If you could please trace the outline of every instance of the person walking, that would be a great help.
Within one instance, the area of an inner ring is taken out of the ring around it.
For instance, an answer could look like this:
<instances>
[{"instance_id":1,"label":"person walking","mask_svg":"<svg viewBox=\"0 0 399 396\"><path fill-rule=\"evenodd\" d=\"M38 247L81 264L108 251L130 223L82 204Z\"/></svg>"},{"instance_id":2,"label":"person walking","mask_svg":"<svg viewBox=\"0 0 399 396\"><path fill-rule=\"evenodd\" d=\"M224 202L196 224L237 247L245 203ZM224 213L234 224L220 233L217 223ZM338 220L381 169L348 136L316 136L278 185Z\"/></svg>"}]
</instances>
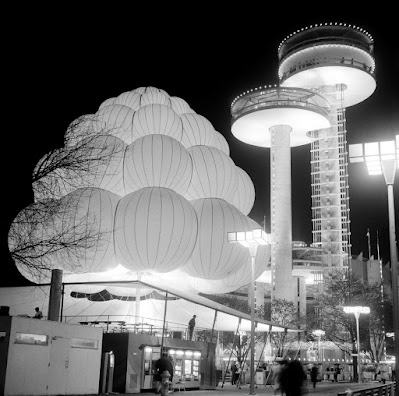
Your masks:
<instances>
[{"instance_id":1,"label":"person walking","mask_svg":"<svg viewBox=\"0 0 399 396\"><path fill-rule=\"evenodd\" d=\"M193 335L195 326L196 324L196 315L193 315L193 316L190 320L188 325L189 329L189 340L192 340Z\"/></svg>"},{"instance_id":2,"label":"person walking","mask_svg":"<svg viewBox=\"0 0 399 396\"><path fill-rule=\"evenodd\" d=\"M285 360L281 360L277 365L273 367L273 373L272 386L274 391L274 395L277 395L278 391L280 391L282 396L285 392L285 388L284 388L286 380L285 378L287 366L287 361Z\"/></svg>"},{"instance_id":3,"label":"person walking","mask_svg":"<svg viewBox=\"0 0 399 396\"><path fill-rule=\"evenodd\" d=\"M318 367L315 365L313 365L311 369L310 377L313 384L313 388L317 388L316 387L318 372Z\"/></svg>"},{"instance_id":4,"label":"person walking","mask_svg":"<svg viewBox=\"0 0 399 396\"><path fill-rule=\"evenodd\" d=\"M157 360L155 364L156 372L155 378L156 382L156 394L160 393L162 385L162 373L166 371L168 371L170 375L169 379L170 383L172 383L173 377L173 366L172 361L166 352L163 352L161 358Z\"/></svg>"},{"instance_id":5,"label":"person walking","mask_svg":"<svg viewBox=\"0 0 399 396\"><path fill-rule=\"evenodd\" d=\"M303 383L306 377L306 374L301 364L297 359L288 363L286 370L284 370L285 374L282 382L282 386L287 396L302 396L303 392Z\"/></svg>"},{"instance_id":6,"label":"person walking","mask_svg":"<svg viewBox=\"0 0 399 396\"><path fill-rule=\"evenodd\" d=\"M232 385L236 384L236 379L237 367L235 362L233 360L231 368L231 383Z\"/></svg>"}]
</instances>

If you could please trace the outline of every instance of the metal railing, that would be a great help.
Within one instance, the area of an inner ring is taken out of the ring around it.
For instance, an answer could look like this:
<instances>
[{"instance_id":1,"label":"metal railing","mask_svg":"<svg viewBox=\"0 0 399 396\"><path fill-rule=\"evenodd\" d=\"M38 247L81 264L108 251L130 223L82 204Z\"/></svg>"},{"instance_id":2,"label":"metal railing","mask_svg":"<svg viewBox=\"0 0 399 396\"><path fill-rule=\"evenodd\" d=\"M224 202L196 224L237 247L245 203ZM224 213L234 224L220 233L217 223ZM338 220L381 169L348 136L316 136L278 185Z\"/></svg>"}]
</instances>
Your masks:
<instances>
[{"instance_id":1,"label":"metal railing","mask_svg":"<svg viewBox=\"0 0 399 396\"><path fill-rule=\"evenodd\" d=\"M391 383L374 387L358 390L354 390L350 392L345 391L337 393L337 396L395 396L396 382Z\"/></svg>"},{"instance_id":2,"label":"metal railing","mask_svg":"<svg viewBox=\"0 0 399 396\"><path fill-rule=\"evenodd\" d=\"M352 58L348 58L342 57L343 58L325 57L321 58L316 57L308 59L304 62L298 62L298 64L291 66L289 70L285 71L280 78L280 83L289 77L305 69L309 69L318 67L323 66L332 66L337 65L356 68L356 69L360 69L370 74L371 75L375 76L375 71L372 66L368 66L368 65L362 62L357 61Z\"/></svg>"}]
</instances>

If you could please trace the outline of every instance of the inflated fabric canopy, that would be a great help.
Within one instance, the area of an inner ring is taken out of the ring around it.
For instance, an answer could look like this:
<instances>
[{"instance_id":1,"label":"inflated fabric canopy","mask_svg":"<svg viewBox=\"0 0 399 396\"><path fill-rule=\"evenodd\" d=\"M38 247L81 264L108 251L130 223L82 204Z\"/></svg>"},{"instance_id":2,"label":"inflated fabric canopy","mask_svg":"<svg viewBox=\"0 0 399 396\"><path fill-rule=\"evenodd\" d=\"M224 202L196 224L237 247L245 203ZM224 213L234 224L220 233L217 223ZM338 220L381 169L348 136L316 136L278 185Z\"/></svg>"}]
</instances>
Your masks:
<instances>
[{"instance_id":1,"label":"inflated fabric canopy","mask_svg":"<svg viewBox=\"0 0 399 396\"><path fill-rule=\"evenodd\" d=\"M154 325L162 328L164 314L167 330L181 330L186 328L189 320L196 314L196 329L223 331L251 331L251 319L249 315L215 302L203 296L187 294L172 288L165 288L136 281L128 283L118 283L122 287L136 287L140 290L144 289L158 291L146 295L140 294L140 302L134 301L124 301L117 298L105 301L91 301L88 297L79 298L73 297L76 285L65 284L62 313L63 321L70 323L105 321L134 323L136 315L141 317L139 321ZM29 286L27 287L0 288L0 304L10 306L10 315L33 315L36 305L40 308L45 316L48 311L48 306L50 290L50 286ZM282 332L286 330L290 332L297 332L301 330L279 325L268 321L256 318L256 332ZM108 286L104 283L104 289ZM167 294L168 299L164 300Z\"/></svg>"}]
</instances>

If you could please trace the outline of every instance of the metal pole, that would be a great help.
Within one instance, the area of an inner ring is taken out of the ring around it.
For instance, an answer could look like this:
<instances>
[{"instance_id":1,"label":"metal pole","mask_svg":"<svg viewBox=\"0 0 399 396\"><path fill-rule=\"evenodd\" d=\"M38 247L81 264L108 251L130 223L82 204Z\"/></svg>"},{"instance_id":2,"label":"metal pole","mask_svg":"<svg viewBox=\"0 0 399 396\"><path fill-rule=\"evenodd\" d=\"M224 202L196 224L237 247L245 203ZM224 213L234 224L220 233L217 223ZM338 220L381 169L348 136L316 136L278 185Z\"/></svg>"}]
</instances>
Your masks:
<instances>
[{"instance_id":1,"label":"metal pole","mask_svg":"<svg viewBox=\"0 0 399 396\"><path fill-rule=\"evenodd\" d=\"M357 368L358 374L357 372L358 378L358 383L361 383L360 370L360 339L359 324L359 320L360 312L355 312L354 314L356 319L357 337Z\"/></svg>"},{"instance_id":2,"label":"metal pole","mask_svg":"<svg viewBox=\"0 0 399 396\"><path fill-rule=\"evenodd\" d=\"M392 296L394 341L395 369L397 377L399 362L399 303L398 280L398 262L396 240L395 221L394 198L394 194L393 189L397 165L397 161L392 159L390 160L382 160L381 163L384 177L386 182L388 199L389 225L390 257L391 263L392 292Z\"/></svg>"},{"instance_id":3,"label":"metal pole","mask_svg":"<svg viewBox=\"0 0 399 396\"><path fill-rule=\"evenodd\" d=\"M168 292L166 291L165 299L164 312L163 323L162 330L161 347L161 357L162 355L164 343L165 324L166 319L167 307L168 296Z\"/></svg>"},{"instance_id":4,"label":"metal pole","mask_svg":"<svg viewBox=\"0 0 399 396\"><path fill-rule=\"evenodd\" d=\"M321 362L322 360L321 361L320 348L320 344L321 334L318 338L318 361Z\"/></svg>"},{"instance_id":5,"label":"metal pole","mask_svg":"<svg viewBox=\"0 0 399 396\"><path fill-rule=\"evenodd\" d=\"M388 200L389 222L389 232L390 246L391 266L392 287L393 307L393 314L394 336L394 343L395 365L396 373L398 372L399 362L399 313L398 278L398 274L397 267L398 263L397 254L396 240L395 235L395 222L394 205L393 184L388 184Z\"/></svg>"},{"instance_id":6,"label":"metal pole","mask_svg":"<svg viewBox=\"0 0 399 396\"><path fill-rule=\"evenodd\" d=\"M60 322L62 322L63 318L63 311L64 301L65 289L65 285L66 284L62 283L61 301L60 318Z\"/></svg>"},{"instance_id":7,"label":"metal pole","mask_svg":"<svg viewBox=\"0 0 399 396\"><path fill-rule=\"evenodd\" d=\"M253 249L251 249L251 341L250 346L251 350L250 363L250 391L249 395L255 395L254 384L254 357L255 339L254 341L255 335L255 300L254 296L255 292L255 267L256 247Z\"/></svg>"}]
</instances>

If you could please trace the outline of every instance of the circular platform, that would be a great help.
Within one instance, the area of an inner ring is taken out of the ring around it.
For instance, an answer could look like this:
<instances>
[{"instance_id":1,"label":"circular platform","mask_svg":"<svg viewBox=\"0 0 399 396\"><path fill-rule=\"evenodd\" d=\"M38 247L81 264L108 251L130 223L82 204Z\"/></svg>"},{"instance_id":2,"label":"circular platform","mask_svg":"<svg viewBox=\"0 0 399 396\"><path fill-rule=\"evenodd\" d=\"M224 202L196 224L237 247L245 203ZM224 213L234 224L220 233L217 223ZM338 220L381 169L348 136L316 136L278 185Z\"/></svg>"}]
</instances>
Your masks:
<instances>
[{"instance_id":1,"label":"circular platform","mask_svg":"<svg viewBox=\"0 0 399 396\"><path fill-rule=\"evenodd\" d=\"M373 76L366 71L357 68L335 65L330 66L323 66L304 69L290 76L281 82L281 85L285 87L300 87L309 89L314 88L322 89L326 86L334 86L342 83L346 88L343 93L343 107L350 107L363 101L373 94L376 88L376 82Z\"/></svg>"},{"instance_id":2,"label":"circular platform","mask_svg":"<svg viewBox=\"0 0 399 396\"><path fill-rule=\"evenodd\" d=\"M330 124L328 117L329 106L328 101L324 96L312 90L293 88L261 88L246 92L236 98L233 102L231 107L232 121L232 132L235 137L245 143L261 147L271 147L271 135L269 131L271 127L281 125L286 125L290 126L292 130L290 134L290 146L293 147L311 143L311 140L307 134L308 131L324 128L328 128Z\"/></svg>"},{"instance_id":3,"label":"circular platform","mask_svg":"<svg viewBox=\"0 0 399 396\"><path fill-rule=\"evenodd\" d=\"M363 101L373 94L376 88L374 49L373 37L363 29L353 26L340 23L326 23L303 28L293 33L284 39L278 49L280 86L289 87L297 87L309 89L318 89L323 90L327 85L330 89L337 85L346 86L342 96L343 102L343 107L349 107Z\"/></svg>"}]
</instances>

